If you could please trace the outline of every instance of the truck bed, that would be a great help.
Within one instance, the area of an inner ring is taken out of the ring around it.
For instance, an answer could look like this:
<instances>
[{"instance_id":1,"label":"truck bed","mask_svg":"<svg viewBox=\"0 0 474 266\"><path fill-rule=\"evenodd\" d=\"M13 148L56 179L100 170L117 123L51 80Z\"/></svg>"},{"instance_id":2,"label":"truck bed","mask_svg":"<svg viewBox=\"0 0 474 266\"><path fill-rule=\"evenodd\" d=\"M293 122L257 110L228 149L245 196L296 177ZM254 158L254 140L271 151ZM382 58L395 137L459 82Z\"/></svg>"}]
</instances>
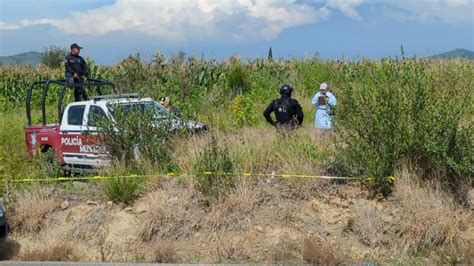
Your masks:
<instances>
[{"instance_id":1,"label":"truck bed","mask_svg":"<svg viewBox=\"0 0 474 266\"><path fill-rule=\"evenodd\" d=\"M60 124L48 124L44 126L42 125L31 125L26 127L25 132L25 142L27 146L28 152L31 156L35 155L37 150L43 148L47 146L52 147L58 147L59 141L59 136Z\"/></svg>"}]
</instances>

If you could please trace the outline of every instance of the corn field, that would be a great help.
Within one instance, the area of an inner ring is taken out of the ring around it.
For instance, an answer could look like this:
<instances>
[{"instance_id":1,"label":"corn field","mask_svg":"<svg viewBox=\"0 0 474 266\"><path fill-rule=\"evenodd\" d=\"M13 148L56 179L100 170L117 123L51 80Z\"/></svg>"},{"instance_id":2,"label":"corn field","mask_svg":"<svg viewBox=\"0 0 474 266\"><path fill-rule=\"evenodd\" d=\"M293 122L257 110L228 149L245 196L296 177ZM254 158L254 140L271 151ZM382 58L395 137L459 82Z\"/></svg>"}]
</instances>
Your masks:
<instances>
[{"instance_id":1,"label":"corn field","mask_svg":"<svg viewBox=\"0 0 474 266\"><path fill-rule=\"evenodd\" d=\"M473 140L473 110L474 62L465 60L386 59L379 61L324 61L314 58L295 60L245 60L239 57L232 57L224 61L177 56L167 58L157 52L151 61L143 61L138 53L113 66L102 66L89 59L88 64L92 78L114 81L121 92L135 92L155 98L167 96L171 98L175 106L180 107L183 118L190 118L205 122L213 129L225 132L238 130L242 127L266 128L262 113L267 104L278 95L278 89L283 84L291 84L295 89L294 97L300 101L304 109L306 123L313 123L314 108L308 103L321 82L327 82L338 99L338 105L334 113L336 138L335 167L338 174L373 178L382 193L390 193L390 185L385 177L392 175L397 168L406 163L413 165L424 179L434 179L442 181L461 201L472 182L474 145ZM5 110L24 105L27 87L35 80L63 77L63 69L57 69L5 66L0 68L0 109ZM52 92L48 100L53 107L57 96ZM34 105L39 106L39 95L33 95Z\"/></svg>"}]
</instances>

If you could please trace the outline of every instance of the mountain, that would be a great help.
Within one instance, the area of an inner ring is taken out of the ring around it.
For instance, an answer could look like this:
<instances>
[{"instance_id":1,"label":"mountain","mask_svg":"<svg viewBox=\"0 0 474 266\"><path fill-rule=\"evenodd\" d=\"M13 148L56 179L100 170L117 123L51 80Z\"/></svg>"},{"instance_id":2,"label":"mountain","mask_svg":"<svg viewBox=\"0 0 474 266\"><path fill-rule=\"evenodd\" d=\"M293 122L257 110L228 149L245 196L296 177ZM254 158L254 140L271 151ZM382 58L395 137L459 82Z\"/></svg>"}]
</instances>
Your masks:
<instances>
[{"instance_id":1,"label":"mountain","mask_svg":"<svg viewBox=\"0 0 474 266\"><path fill-rule=\"evenodd\" d=\"M39 66L37 65L41 64L41 59L42 53L36 52L26 52L28 53L23 53L15 55L9 56L0 56L0 65L28 65L34 67Z\"/></svg>"},{"instance_id":2,"label":"mountain","mask_svg":"<svg viewBox=\"0 0 474 266\"><path fill-rule=\"evenodd\" d=\"M435 55L431 56L431 58L438 59L449 59L460 58L474 60L474 52L466 49L462 49L458 48L458 49L451 51Z\"/></svg>"}]
</instances>

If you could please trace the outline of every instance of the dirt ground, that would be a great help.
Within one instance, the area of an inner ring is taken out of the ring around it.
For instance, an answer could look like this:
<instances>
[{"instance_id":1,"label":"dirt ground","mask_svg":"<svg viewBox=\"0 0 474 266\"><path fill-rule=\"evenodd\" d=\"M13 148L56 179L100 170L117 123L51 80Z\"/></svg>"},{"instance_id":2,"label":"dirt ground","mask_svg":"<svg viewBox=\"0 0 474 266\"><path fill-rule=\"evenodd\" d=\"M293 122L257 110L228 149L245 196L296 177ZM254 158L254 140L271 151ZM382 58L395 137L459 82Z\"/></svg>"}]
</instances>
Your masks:
<instances>
[{"instance_id":1,"label":"dirt ground","mask_svg":"<svg viewBox=\"0 0 474 266\"><path fill-rule=\"evenodd\" d=\"M424 217L411 221L405 226L396 227L408 207L402 203L412 201L406 193L406 187L399 187L404 191L383 200L375 198L360 184L319 180L294 181L269 178L251 181L238 186L228 198L219 202L205 202L191 185L171 180L163 181L149 189L130 206L112 203L103 198L100 184L76 182L54 187L37 188L42 192L42 200L51 200L51 210L24 219L33 219L32 230L26 230L26 222L17 222L8 242L1 247L3 259L24 260L65 260L88 261L215 263L224 262L292 262L296 263L311 262L326 264L351 263L410 263L415 262L423 264L454 262L463 263L473 262L471 249L474 242L473 207L442 211L448 218L423 225ZM50 258L43 251L55 249L68 251L62 256ZM417 248L415 252L402 253L403 248L410 250L421 243L427 248L423 251ZM449 217L452 213L457 213L457 218Z\"/></svg>"}]
</instances>

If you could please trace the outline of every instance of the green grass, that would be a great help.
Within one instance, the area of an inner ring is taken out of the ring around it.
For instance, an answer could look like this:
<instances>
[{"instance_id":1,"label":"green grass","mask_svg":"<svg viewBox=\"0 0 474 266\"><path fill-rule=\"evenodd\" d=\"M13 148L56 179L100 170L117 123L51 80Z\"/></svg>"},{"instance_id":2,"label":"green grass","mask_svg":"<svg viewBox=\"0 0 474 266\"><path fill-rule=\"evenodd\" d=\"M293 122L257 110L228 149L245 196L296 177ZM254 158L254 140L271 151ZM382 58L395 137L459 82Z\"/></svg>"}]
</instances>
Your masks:
<instances>
[{"instance_id":1,"label":"green grass","mask_svg":"<svg viewBox=\"0 0 474 266\"><path fill-rule=\"evenodd\" d=\"M15 107L3 110L2 115L0 118L0 175L16 178L37 177L44 176L45 172L40 158L32 158L28 155L25 140L26 114L23 107ZM37 124L40 118L40 113L36 108L32 113L32 121ZM52 108L48 108L48 116L52 118L53 114Z\"/></svg>"},{"instance_id":2,"label":"green grass","mask_svg":"<svg viewBox=\"0 0 474 266\"><path fill-rule=\"evenodd\" d=\"M322 173L330 165L336 166L339 174L366 177L385 177L393 174L395 169L405 162L414 163L424 179L441 181L453 192L471 181L473 157L468 154L473 149L472 130L474 67L473 61L453 60L438 60L434 61L414 59L350 62L334 62L315 59L266 61L262 59L246 60L237 57L220 62L195 58L181 61L176 58L164 58L159 52L151 62L143 62L137 54L111 67L98 66L89 61L92 76L115 81L123 92L137 91L147 96L170 96L181 110L184 118L198 120L208 124L214 135L218 136L220 144L229 147L229 155L236 170L268 172L274 170L282 172L311 174ZM61 70L2 67L0 71L0 105L4 114L0 119L0 149L1 174L14 177L27 176L41 176L41 167L37 161L28 159L23 138L25 121L23 106L26 86L34 80L62 76ZM295 87L294 97L303 105L305 116L304 127L290 138L280 138L263 118L262 112L271 100L277 98L279 85L287 83ZM315 108L308 103L321 82L327 82L339 100L335 111L336 138L323 138L316 136L312 129ZM191 173L197 160L195 154L205 146L207 138L203 136L172 140L170 168L182 173ZM55 112L53 92L48 100L48 112L53 120ZM150 164L145 172L162 171L167 168L157 164ZM39 95L35 94L33 103L37 111ZM38 111L32 121L38 121Z\"/></svg>"},{"instance_id":3,"label":"green grass","mask_svg":"<svg viewBox=\"0 0 474 266\"><path fill-rule=\"evenodd\" d=\"M0 166L1 164L0 174L15 177L26 177L32 172L36 171L36 166L33 166L26 150L24 130L26 124L26 120L24 110L18 108L14 108L9 110L5 110L0 118Z\"/></svg>"}]
</instances>

